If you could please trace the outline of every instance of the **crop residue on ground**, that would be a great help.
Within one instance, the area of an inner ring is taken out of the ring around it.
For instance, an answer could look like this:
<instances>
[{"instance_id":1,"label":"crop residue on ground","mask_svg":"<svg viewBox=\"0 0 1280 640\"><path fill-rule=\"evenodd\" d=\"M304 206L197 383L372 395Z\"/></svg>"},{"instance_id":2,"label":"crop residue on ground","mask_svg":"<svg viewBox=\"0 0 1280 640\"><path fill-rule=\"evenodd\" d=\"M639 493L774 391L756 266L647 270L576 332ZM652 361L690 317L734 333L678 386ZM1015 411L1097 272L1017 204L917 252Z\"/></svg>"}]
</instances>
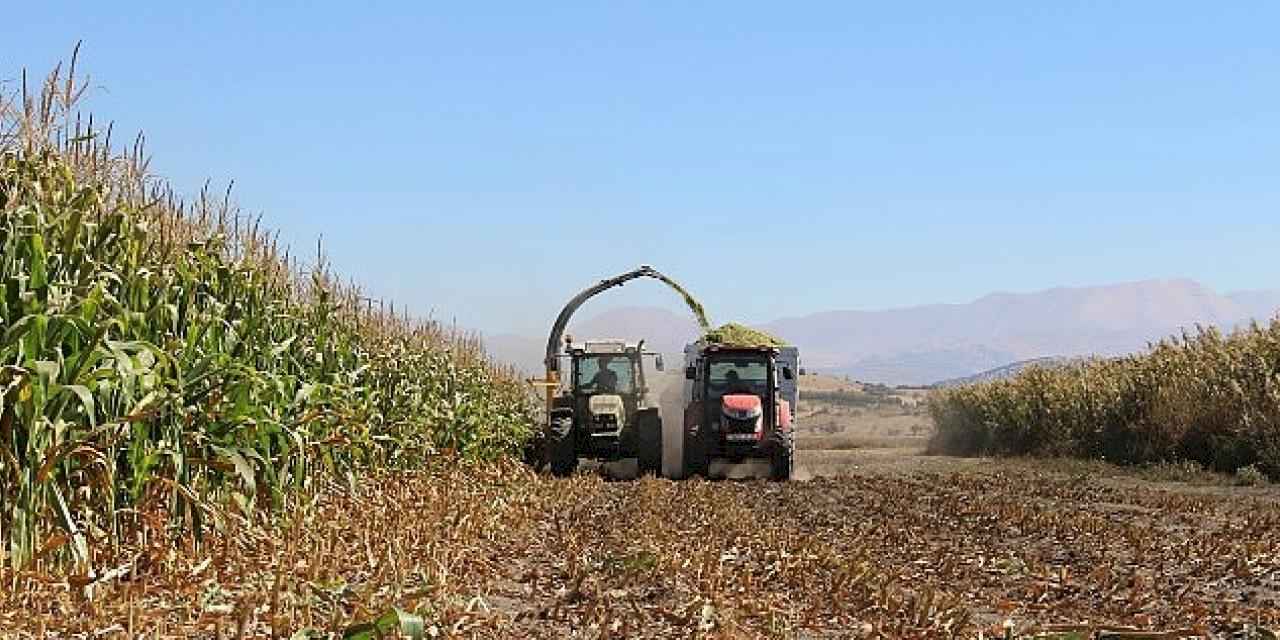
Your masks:
<instances>
[{"instance_id":1,"label":"crop residue on ground","mask_svg":"<svg viewBox=\"0 0 1280 640\"><path fill-rule=\"evenodd\" d=\"M442 466L426 474L384 476L353 492L336 486L319 494L310 513L283 513L281 530L231 525L197 552L156 530L150 547L127 549L103 564L129 570L99 581L92 604L64 579L6 573L0 600L0 629L91 635L113 627L163 635L288 635L307 627L333 632L396 607L419 613L441 634L503 638L623 637L844 638L867 633L891 637L973 637L1010 621L1019 637L1053 625L1075 625L1085 633L1102 625L1221 636L1249 625L1280 625L1279 505L1274 494L1222 495L1137 486L1124 487L1021 467L881 475L871 472L792 483L669 481L608 482L588 474L561 481L535 476L516 465Z\"/></svg>"}]
</instances>

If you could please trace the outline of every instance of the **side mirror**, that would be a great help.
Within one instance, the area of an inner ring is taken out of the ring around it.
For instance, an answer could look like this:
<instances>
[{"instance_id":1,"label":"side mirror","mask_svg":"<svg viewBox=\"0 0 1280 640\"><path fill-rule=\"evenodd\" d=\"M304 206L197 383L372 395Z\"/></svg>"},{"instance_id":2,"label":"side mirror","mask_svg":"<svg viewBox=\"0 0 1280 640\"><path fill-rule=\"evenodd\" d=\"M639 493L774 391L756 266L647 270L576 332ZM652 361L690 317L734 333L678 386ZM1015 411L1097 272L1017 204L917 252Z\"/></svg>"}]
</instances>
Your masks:
<instances>
[{"instance_id":1,"label":"side mirror","mask_svg":"<svg viewBox=\"0 0 1280 640\"><path fill-rule=\"evenodd\" d=\"M661 372L665 370L664 360L661 354L660 354L655 357L655 363L654 363L656 371Z\"/></svg>"},{"instance_id":2,"label":"side mirror","mask_svg":"<svg viewBox=\"0 0 1280 640\"><path fill-rule=\"evenodd\" d=\"M696 367L690 366L685 369L685 378L688 380L695 380L697 376L697 371Z\"/></svg>"},{"instance_id":3,"label":"side mirror","mask_svg":"<svg viewBox=\"0 0 1280 640\"><path fill-rule=\"evenodd\" d=\"M794 377L791 367L783 367L782 372L783 378L786 380L792 380Z\"/></svg>"}]
</instances>

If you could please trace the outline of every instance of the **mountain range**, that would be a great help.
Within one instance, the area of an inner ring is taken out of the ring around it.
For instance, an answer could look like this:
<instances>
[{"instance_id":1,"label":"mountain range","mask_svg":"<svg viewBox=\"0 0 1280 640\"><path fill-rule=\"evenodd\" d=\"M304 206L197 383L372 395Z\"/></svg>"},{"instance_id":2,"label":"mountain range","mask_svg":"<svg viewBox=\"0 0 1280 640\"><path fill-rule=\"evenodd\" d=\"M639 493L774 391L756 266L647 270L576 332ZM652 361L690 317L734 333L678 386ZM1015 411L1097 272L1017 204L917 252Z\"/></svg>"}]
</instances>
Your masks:
<instances>
[{"instance_id":1,"label":"mountain range","mask_svg":"<svg viewBox=\"0 0 1280 640\"><path fill-rule=\"evenodd\" d=\"M1062 287L1031 293L995 293L966 304L939 304L875 311L828 311L770 321L758 327L799 346L807 369L887 384L925 384L969 376L1016 362L1040 358L1124 354L1144 349L1149 343L1201 325L1230 329L1253 320L1269 321L1280 311L1280 290L1219 293L1191 279L1143 281L1092 287ZM659 307L618 308L574 323L569 330L573 336L644 338L653 350L675 354L698 333L692 318ZM493 357L531 371L539 369L545 338L499 334L485 339Z\"/></svg>"},{"instance_id":2,"label":"mountain range","mask_svg":"<svg viewBox=\"0 0 1280 640\"><path fill-rule=\"evenodd\" d=\"M1011 363L1003 366L962 377L936 382L933 386L943 388L961 386L1009 378L1030 367L1038 366L1051 368L1082 360L1062 357L1048 356Z\"/></svg>"}]
</instances>

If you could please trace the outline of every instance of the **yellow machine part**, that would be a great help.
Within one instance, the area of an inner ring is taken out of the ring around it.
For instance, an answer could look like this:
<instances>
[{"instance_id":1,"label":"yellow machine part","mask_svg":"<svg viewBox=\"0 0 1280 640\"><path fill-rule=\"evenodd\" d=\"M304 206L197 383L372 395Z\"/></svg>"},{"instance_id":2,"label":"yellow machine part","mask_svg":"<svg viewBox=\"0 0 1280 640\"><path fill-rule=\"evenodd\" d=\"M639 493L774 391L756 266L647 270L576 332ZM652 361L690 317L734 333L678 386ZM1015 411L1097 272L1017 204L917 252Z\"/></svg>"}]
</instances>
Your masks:
<instances>
[{"instance_id":1,"label":"yellow machine part","mask_svg":"<svg viewBox=\"0 0 1280 640\"><path fill-rule=\"evenodd\" d=\"M546 373L545 379L533 379L527 380L531 385L545 387L545 396L546 410L549 415L553 407L557 387L560 383L558 372L548 369Z\"/></svg>"}]
</instances>

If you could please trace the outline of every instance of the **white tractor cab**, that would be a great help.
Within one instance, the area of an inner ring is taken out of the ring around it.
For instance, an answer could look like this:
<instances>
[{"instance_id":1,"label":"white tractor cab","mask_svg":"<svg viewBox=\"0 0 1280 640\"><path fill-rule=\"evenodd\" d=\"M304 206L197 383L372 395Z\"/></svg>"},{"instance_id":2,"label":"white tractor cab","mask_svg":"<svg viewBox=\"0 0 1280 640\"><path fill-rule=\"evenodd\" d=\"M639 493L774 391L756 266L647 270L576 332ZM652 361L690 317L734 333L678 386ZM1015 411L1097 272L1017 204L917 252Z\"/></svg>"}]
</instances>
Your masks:
<instances>
[{"instance_id":1,"label":"white tractor cab","mask_svg":"<svg viewBox=\"0 0 1280 640\"><path fill-rule=\"evenodd\" d=\"M796 378L799 371L799 355L796 347L734 346L698 342L687 346L685 351L684 422L681 438L680 476L709 475L712 462L718 460L736 464L749 460L768 461L770 478L787 481L792 476L794 448L794 417L800 396Z\"/></svg>"},{"instance_id":2,"label":"white tractor cab","mask_svg":"<svg viewBox=\"0 0 1280 640\"><path fill-rule=\"evenodd\" d=\"M652 366L657 372L664 369L661 354L644 351L643 342L633 343L620 340L593 340L577 343L566 340L565 352L558 355L561 361L557 369L569 374L562 377L551 406L544 442L546 458L554 475L563 476L572 474L580 458L590 458L605 462L636 457L640 474L659 472L662 456L662 424L657 406L651 403L645 376L645 358L652 358Z\"/></svg>"}]
</instances>

